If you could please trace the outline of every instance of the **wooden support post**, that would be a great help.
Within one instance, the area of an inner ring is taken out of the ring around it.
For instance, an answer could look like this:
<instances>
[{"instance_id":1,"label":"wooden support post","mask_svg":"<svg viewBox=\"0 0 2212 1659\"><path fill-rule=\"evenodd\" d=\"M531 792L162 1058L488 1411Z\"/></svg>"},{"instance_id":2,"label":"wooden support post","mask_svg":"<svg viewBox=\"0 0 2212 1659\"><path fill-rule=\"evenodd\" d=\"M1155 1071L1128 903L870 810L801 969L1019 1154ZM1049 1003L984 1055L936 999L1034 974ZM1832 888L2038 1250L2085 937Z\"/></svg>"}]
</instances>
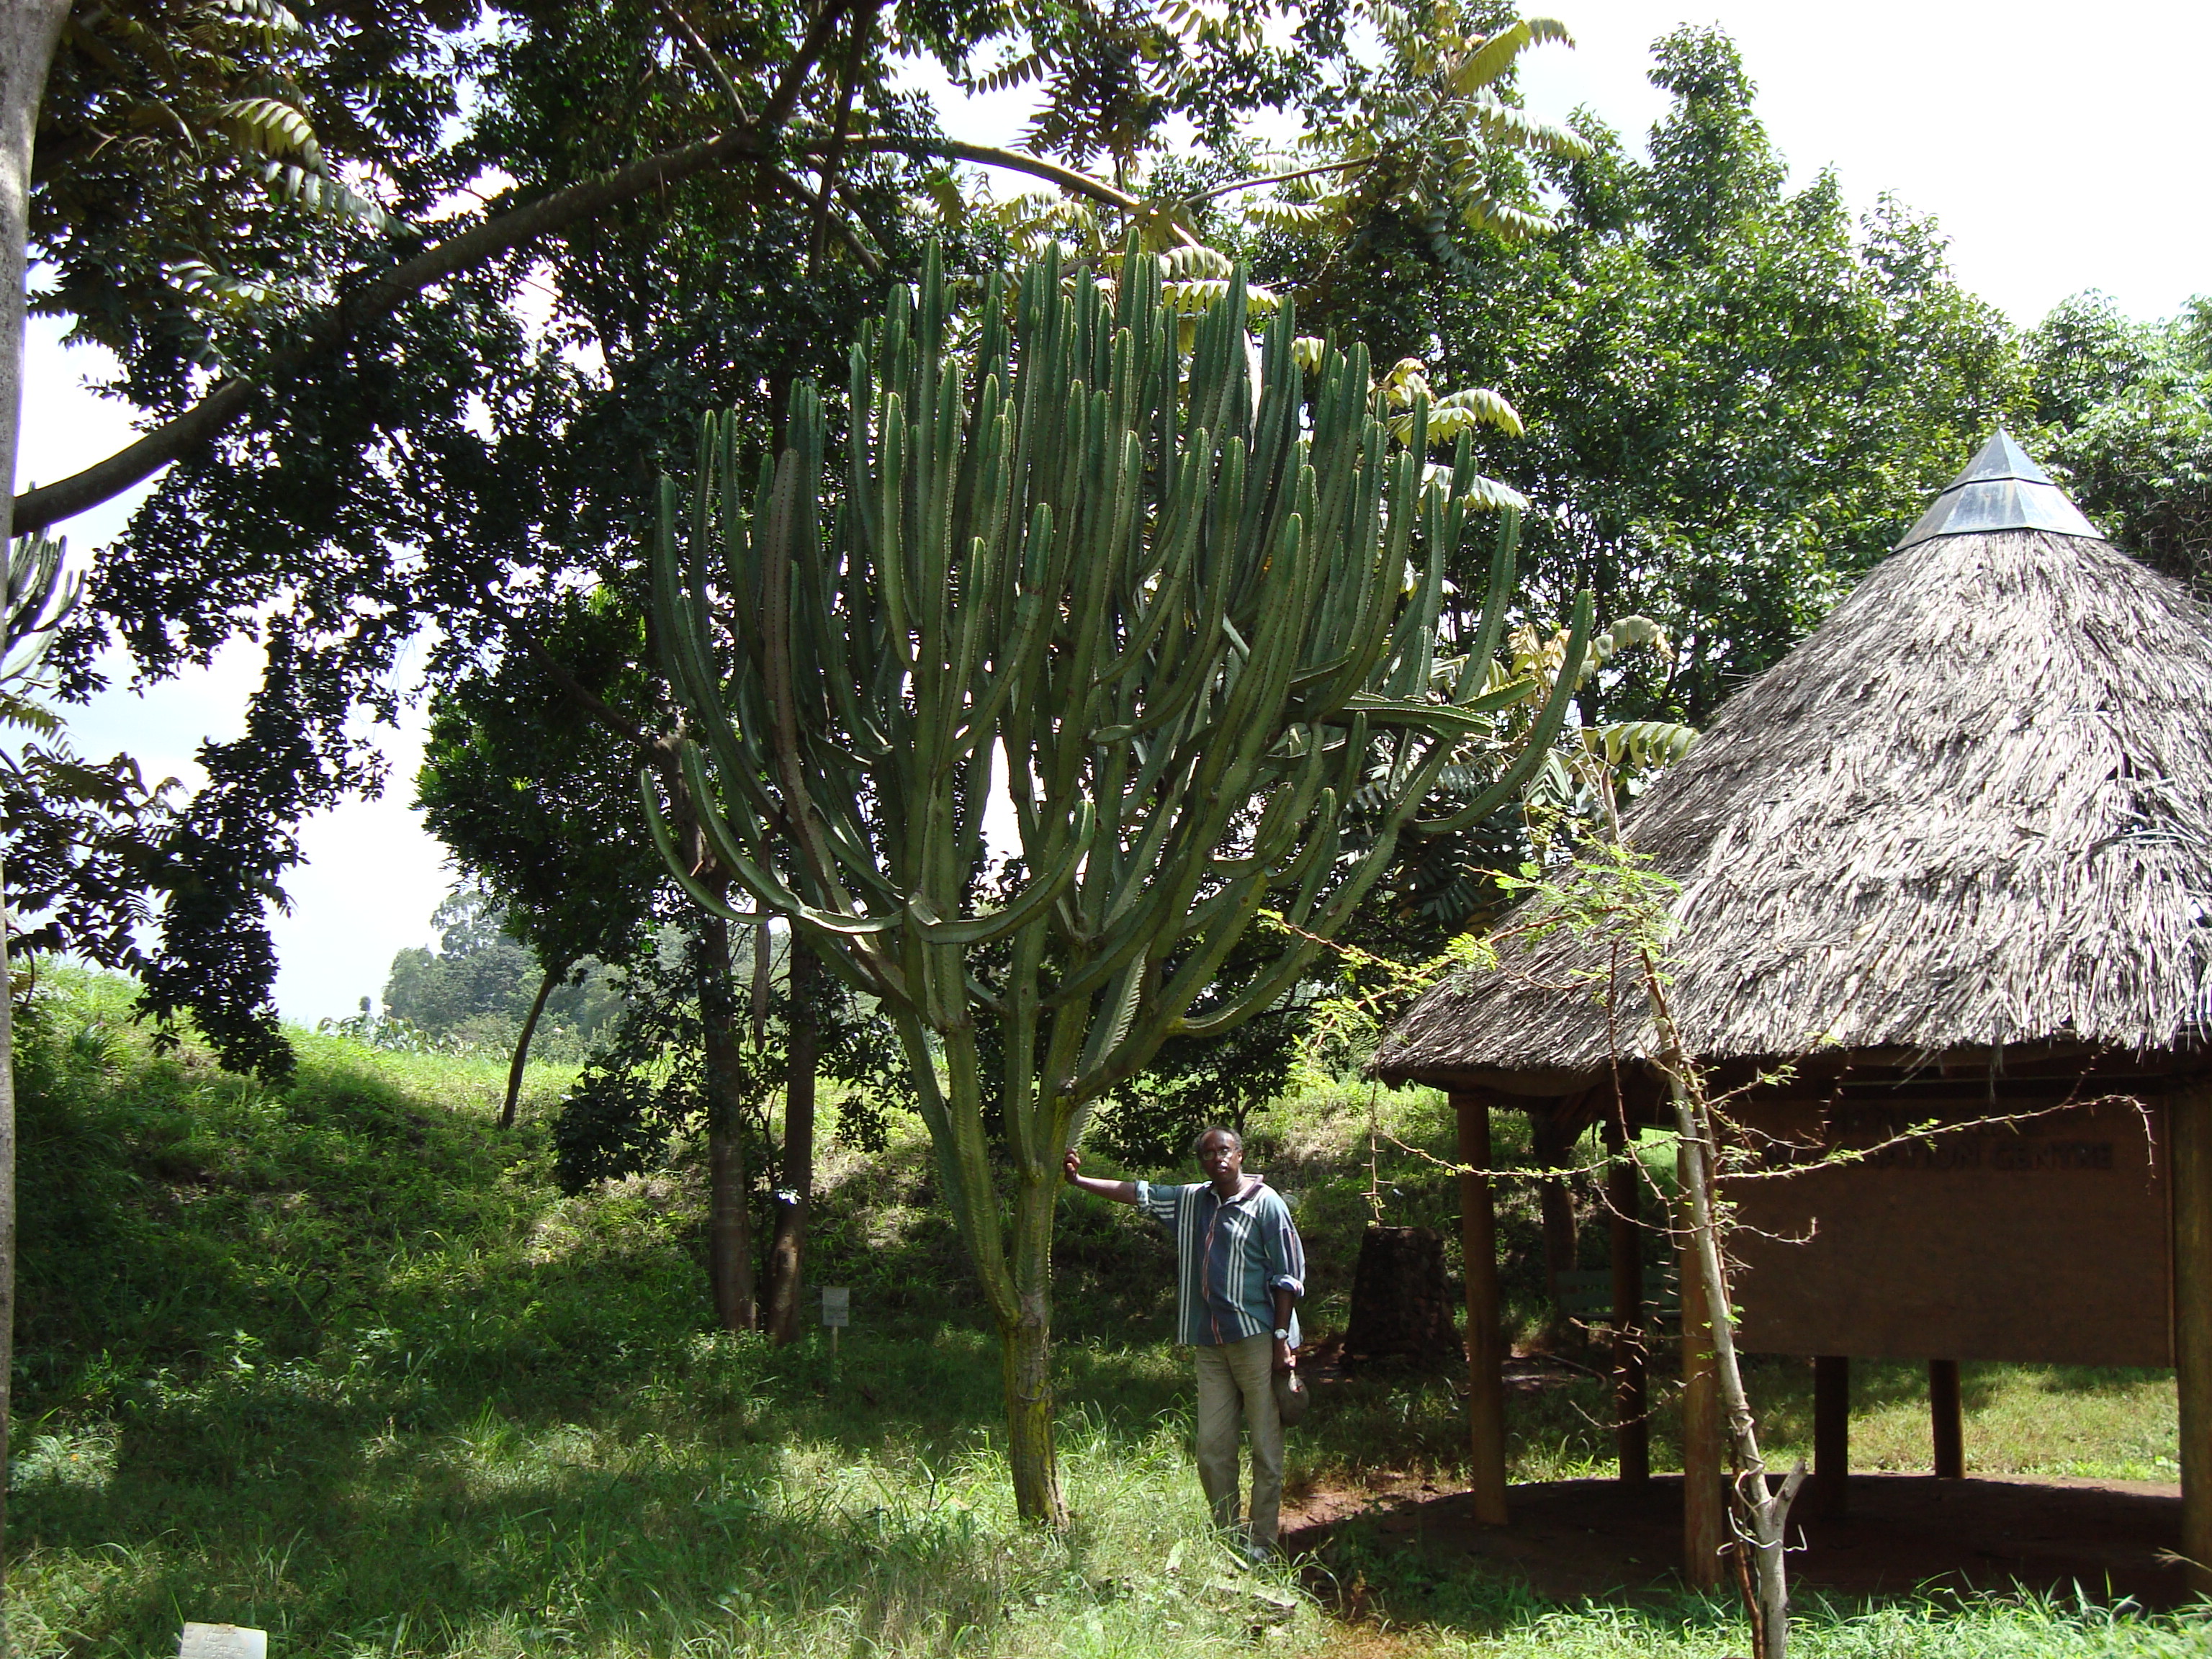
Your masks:
<instances>
[{"instance_id":1,"label":"wooden support post","mask_svg":"<svg viewBox=\"0 0 2212 1659\"><path fill-rule=\"evenodd\" d=\"M1607 1180L1613 1297L1613 1395L1619 1477L1624 1486L1640 1486L1648 1482L1650 1468L1640 1179L1626 1128L1623 1109L1618 1103L1604 1120L1605 1145L1611 1160Z\"/></svg>"},{"instance_id":2,"label":"wooden support post","mask_svg":"<svg viewBox=\"0 0 2212 1659\"><path fill-rule=\"evenodd\" d=\"M1694 1249L1686 1199L1679 1202L1676 1214L1680 1290L1683 1378L1681 1433L1684 1479L1684 1575L1691 1589L1700 1590L1717 1589L1723 1582L1723 1551L1729 1538L1726 1511L1725 1471L1717 1369L1703 1283ZM1691 1155L1687 1146L1678 1147L1678 1164ZM1686 1192L1688 1178L1685 1170L1679 1184Z\"/></svg>"},{"instance_id":3,"label":"wooden support post","mask_svg":"<svg viewBox=\"0 0 2212 1659\"><path fill-rule=\"evenodd\" d=\"M1467 1305L1466 1344L1469 1370L1469 1414L1471 1436L1470 1492L1475 1521L1483 1525L1504 1525L1507 1520L1503 1367L1505 1356L1490 1180L1486 1174L1462 1173L1460 1177L1464 1278ZM1487 1170L1492 1156L1488 1098L1480 1093L1455 1092L1451 1097L1457 1115L1459 1161L1476 1170Z\"/></svg>"},{"instance_id":4,"label":"wooden support post","mask_svg":"<svg viewBox=\"0 0 2212 1659\"><path fill-rule=\"evenodd\" d=\"M1954 1359L1931 1359L1929 1363L1929 1392L1935 1476L1939 1479L1963 1479L1965 1473L1962 1415L1959 1362Z\"/></svg>"},{"instance_id":5,"label":"wooden support post","mask_svg":"<svg viewBox=\"0 0 2212 1659\"><path fill-rule=\"evenodd\" d=\"M2169 1156L2172 1249L2173 1346L2178 1383L2182 1517L2181 1554L2190 1565L2185 1570L2191 1587L2200 1595L2212 1595L2212 1088L2197 1087L2170 1099L2165 1115Z\"/></svg>"},{"instance_id":6,"label":"wooden support post","mask_svg":"<svg viewBox=\"0 0 2212 1659\"><path fill-rule=\"evenodd\" d=\"M1555 1319L1561 1291L1561 1275L1576 1270L1577 1260L1577 1238L1572 1204L1565 1178L1547 1176L1538 1182L1538 1203L1548 1293L1553 1300ZM1537 1165L1555 1170L1568 1165L1573 1155L1574 1137L1561 1127L1559 1109L1568 1103L1564 1099L1530 1111L1532 1153Z\"/></svg>"},{"instance_id":7,"label":"wooden support post","mask_svg":"<svg viewBox=\"0 0 2212 1659\"><path fill-rule=\"evenodd\" d=\"M1840 1518L1848 1512L1848 1485L1850 1361L1847 1356L1817 1356L1814 1360L1814 1477L1810 1485L1815 1514L1826 1518Z\"/></svg>"}]
</instances>

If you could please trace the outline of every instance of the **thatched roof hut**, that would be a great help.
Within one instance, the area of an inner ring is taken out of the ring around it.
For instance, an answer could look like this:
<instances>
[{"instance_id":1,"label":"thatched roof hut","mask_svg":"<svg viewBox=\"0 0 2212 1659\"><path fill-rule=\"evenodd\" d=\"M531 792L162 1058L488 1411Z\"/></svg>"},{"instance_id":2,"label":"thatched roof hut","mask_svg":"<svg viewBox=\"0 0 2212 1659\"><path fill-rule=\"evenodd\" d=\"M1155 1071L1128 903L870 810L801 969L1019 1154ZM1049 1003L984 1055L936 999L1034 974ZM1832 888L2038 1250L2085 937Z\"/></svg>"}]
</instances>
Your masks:
<instances>
[{"instance_id":1,"label":"thatched roof hut","mask_svg":"<svg viewBox=\"0 0 2212 1659\"><path fill-rule=\"evenodd\" d=\"M2212 992L2212 612L2105 541L2002 432L1898 547L1803 644L1726 703L1695 750L1656 784L1623 826L1629 842L1675 881L1673 1006L1689 1051L1708 1060L1777 1060L1844 1051L1918 1056L2039 1046L2145 1051L2196 1047ZM1390 1036L1376 1066L1386 1079L1482 1083L1533 1096L1564 1094L1653 1048L1630 984L1608 1013L1594 994L1559 988L1600 962L1590 945L1560 934L1431 992Z\"/></svg>"},{"instance_id":2,"label":"thatched roof hut","mask_svg":"<svg viewBox=\"0 0 2212 1659\"><path fill-rule=\"evenodd\" d=\"M1781 1180L1722 1178L1740 1220L1732 1322L1745 1349L1814 1359L1816 1467L1831 1513L1842 1501L1852 1358L1928 1357L1938 1474L1961 1473L1958 1361L1967 1358L2175 1366L2179 1382L2184 1558L2195 1586L2212 1592L2212 611L2109 544L2002 432L1810 638L1729 701L1699 742L1626 816L1625 838L1674 882L1669 1001L1686 1053L1735 1091L1730 1110L1757 1145L1814 1153ZM1613 1147L1664 1115L1666 1086L1640 973L1614 971L1614 943L1556 933L1514 943L1510 913L1498 966L1460 974L1428 994L1385 1040L1376 1072L1449 1090L1459 1115L1475 1490L1482 1518L1505 1519L1504 1402L1493 1359L1502 1351L1488 1176L1492 1108L1522 1108L1555 1146L1595 1121ZM1636 1160L1616 1157L1607 1171L1621 1480L1644 1468L1642 1272ZM1717 1405L1685 1275L1685 1570L1711 1584L1723 1540Z\"/></svg>"}]
</instances>

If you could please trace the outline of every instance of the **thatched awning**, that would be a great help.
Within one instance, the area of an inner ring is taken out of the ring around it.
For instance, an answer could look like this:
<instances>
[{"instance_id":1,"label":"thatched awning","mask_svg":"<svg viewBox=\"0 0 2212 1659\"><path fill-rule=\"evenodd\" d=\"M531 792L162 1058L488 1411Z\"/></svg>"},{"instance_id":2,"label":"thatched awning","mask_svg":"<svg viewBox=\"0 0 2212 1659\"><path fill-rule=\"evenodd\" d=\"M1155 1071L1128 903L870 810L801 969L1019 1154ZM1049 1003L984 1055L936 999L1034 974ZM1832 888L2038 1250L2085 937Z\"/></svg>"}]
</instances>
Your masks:
<instances>
[{"instance_id":1,"label":"thatched awning","mask_svg":"<svg viewBox=\"0 0 2212 1659\"><path fill-rule=\"evenodd\" d=\"M1707 1060L1781 1060L1826 1052L1958 1053L2033 1044L2147 1052L2191 1044L2207 1021L2208 964L2212 963L2212 616L2182 589L2095 538L2014 527L1985 533L1935 532L1879 566L1804 644L1726 703L1697 749L1656 783L1625 826L1632 845L1680 882L1672 1000L1688 1048ZM1654 1046L1639 992L1626 987L1613 1021L1589 989L1565 988L1599 961L1590 945L1562 936L1508 954L1498 969L1461 975L1427 994L1386 1041L1376 1069L1390 1080L1488 1079L1530 1094L1563 1093L1596 1079L1613 1058L1648 1058Z\"/></svg>"}]
</instances>

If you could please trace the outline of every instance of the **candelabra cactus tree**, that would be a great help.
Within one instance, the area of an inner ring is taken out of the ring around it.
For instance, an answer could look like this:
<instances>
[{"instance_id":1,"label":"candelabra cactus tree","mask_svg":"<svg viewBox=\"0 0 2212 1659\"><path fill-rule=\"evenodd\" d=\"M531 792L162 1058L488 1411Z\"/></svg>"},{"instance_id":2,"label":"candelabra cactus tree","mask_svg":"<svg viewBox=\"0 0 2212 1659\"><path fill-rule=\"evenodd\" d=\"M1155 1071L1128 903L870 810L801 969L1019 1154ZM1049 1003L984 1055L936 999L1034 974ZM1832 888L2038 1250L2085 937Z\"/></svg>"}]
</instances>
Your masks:
<instances>
[{"instance_id":1,"label":"candelabra cactus tree","mask_svg":"<svg viewBox=\"0 0 2212 1659\"><path fill-rule=\"evenodd\" d=\"M664 804L654 774L642 783L662 852L702 905L727 908L696 863L698 846L759 906L789 918L839 974L880 1000L900 1029L949 1200L1002 1338L1012 1462L1019 1513L1055 1524L1064 1517L1049 1418L1050 1257L1060 1164L1100 1096L1139 1071L1169 1035L1222 1031L1277 1000L1364 894L1450 760L1498 740L1498 711L1532 693L1492 669L1513 574L1510 526L1501 538L1480 628L1440 665L1437 626L1446 556L1466 532L1474 477L1463 439L1451 470L1427 465L1419 410L1410 444L1393 444L1364 353L1297 342L1285 304L1252 362L1243 278L1226 276L1184 344L1158 258L1130 253L1117 284L1036 266L1007 294L995 280L959 329L935 263L854 354L842 476L824 475L825 411L815 387L793 388L784 451L744 478L734 423L708 416L689 510L664 481L654 557L659 644L688 720L679 748L686 802ZM1573 676L1560 676L1524 752L1496 756L1494 787L1452 816L1484 815L1510 796L1559 729ZM1270 906L1292 924L1265 970L1218 986L1224 959ZM1002 1148L989 1146L978 1021L996 1022ZM1009 808L1019 847L986 849L984 818L994 798ZM1340 811L1364 787L1365 832L1345 836ZM989 854L1018 855L1015 878L986 885ZM1390 759L1375 834L1376 754Z\"/></svg>"}]
</instances>

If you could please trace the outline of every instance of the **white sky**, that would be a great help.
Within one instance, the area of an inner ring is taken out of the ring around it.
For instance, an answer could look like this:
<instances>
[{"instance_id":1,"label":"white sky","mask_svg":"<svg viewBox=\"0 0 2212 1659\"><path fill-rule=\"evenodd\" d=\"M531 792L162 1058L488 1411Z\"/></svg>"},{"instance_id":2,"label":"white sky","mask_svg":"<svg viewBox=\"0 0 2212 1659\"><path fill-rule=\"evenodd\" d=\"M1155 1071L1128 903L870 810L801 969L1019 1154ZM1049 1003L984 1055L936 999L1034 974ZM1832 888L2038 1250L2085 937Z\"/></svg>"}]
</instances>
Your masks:
<instances>
[{"instance_id":1,"label":"white sky","mask_svg":"<svg viewBox=\"0 0 2212 1659\"><path fill-rule=\"evenodd\" d=\"M1644 78L1650 41L1679 22L1717 22L1735 38L1759 89L1758 110L1800 182L1832 165L1855 207L1887 191L1942 222L1961 283L2028 324L2067 295L2094 287L2142 318L2171 315L2192 295L2212 291L2212 232L2202 166L2211 132L2198 99L2212 51L2212 8L2120 0L2092 9L2027 0L2005 7L1961 0L1866 0L1844 9L1790 0L1735 0L1686 7L1674 0L1528 0L1527 9L1559 15L1577 37L1576 51L1546 46L1528 58L1523 84L1534 112L1557 119L1581 104L1638 140L1665 103ZM362 996L379 994L396 950L431 942L428 918L451 878L408 805L422 743L420 709L381 737L395 781L385 798L319 815L304 829L307 864L288 879L293 913L276 921L281 1011L301 1023L350 1012ZM152 776L197 777L190 757L203 738L236 736L258 653L234 645L210 670L155 687L143 698L114 690L72 718L73 741L88 757L133 752ZM49 482L100 458L130 437L125 411L82 391L91 356L60 349L52 324L33 325L20 480ZM1000 100L948 115L948 130L978 143L1011 143L1024 112ZM126 521L135 495L61 526L74 548L95 553Z\"/></svg>"}]
</instances>

